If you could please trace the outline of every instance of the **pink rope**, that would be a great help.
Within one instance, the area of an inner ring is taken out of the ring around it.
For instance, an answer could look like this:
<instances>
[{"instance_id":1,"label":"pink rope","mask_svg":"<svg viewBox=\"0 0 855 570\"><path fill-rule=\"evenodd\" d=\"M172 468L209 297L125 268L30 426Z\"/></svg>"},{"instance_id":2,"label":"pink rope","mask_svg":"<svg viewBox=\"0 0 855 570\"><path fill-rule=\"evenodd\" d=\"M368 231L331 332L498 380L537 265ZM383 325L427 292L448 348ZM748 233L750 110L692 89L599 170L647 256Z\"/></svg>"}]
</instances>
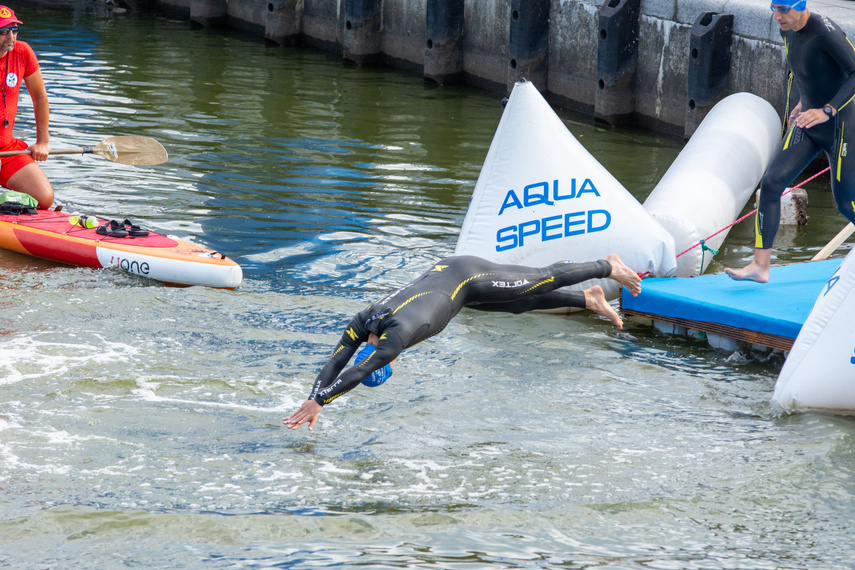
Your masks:
<instances>
[{"instance_id":1,"label":"pink rope","mask_svg":"<svg viewBox=\"0 0 855 570\"><path fill-rule=\"evenodd\" d=\"M757 212L757 207L755 209L743 216L706 238L701 240L676 256L679 257L705 242L715 236L739 223ZM830 166L829 166L795 186L785 191L782 196L786 195L795 189L800 187L826 172L830 170Z\"/></svg>"},{"instance_id":2,"label":"pink rope","mask_svg":"<svg viewBox=\"0 0 855 570\"><path fill-rule=\"evenodd\" d=\"M739 218L730 224L719 230L705 239L702 239L682 252L676 255L677 258L690 251L696 247L703 244L708 240L714 237L724 231L743 221L757 212L757 207L750 212ZM783 196L811 181L821 175L830 170L830 166L829 166L793 187L786 190L782 195ZM646 272L638 275L643 278L650 274Z\"/></svg>"}]
</instances>

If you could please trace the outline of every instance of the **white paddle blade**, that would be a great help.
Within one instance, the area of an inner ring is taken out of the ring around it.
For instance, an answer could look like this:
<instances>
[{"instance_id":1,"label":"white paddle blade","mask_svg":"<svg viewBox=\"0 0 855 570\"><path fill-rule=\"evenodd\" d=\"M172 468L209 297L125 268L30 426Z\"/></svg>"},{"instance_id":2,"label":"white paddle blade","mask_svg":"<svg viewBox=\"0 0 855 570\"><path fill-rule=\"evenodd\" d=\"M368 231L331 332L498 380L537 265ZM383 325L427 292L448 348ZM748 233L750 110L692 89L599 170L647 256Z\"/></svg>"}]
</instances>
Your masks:
<instances>
[{"instance_id":1,"label":"white paddle blade","mask_svg":"<svg viewBox=\"0 0 855 570\"><path fill-rule=\"evenodd\" d=\"M138 136L117 136L106 138L93 148L92 152L114 162L131 165L155 165L165 163L168 159L168 154L164 147L154 139Z\"/></svg>"}]
</instances>

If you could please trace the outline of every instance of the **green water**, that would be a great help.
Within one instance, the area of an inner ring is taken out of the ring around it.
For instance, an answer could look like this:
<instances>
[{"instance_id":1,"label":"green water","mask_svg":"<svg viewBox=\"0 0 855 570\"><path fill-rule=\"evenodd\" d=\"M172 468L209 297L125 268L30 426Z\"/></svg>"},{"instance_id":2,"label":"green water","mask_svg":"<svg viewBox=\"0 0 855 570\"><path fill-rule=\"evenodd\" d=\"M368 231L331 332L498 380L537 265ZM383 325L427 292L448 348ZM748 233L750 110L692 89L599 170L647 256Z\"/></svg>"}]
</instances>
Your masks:
<instances>
[{"instance_id":1,"label":"green water","mask_svg":"<svg viewBox=\"0 0 855 570\"><path fill-rule=\"evenodd\" d=\"M441 88L396 71L354 68L325 52L274 47L238 34L196 29L185 23L117 15L93 9L17 10L27 24L19 37L37 49L51 98L52 146L91 144L112 135L148 135L165 144L171 159L161 167L126 167L95 158L52 158L44 165L63 204L106 218L132 217L147 227L197 241L239 261L246 280L236 291L173 288L122 273L72 268L0 251L0 565L16 568L314 568L340 565L385 568L847 568L853 546L855 427L850 418L777 414L769 402L782 359L732 354L635 324L620 332L592 315L501 315L463 311L442 334L406 352L389 383L375 390L357 390L325 409L315 432L283 430L280 419L299 406L351 314L452 251L477 177L501 114L500 96L467 88ZM596 128L589 119L561 113L574 135L640 200L647 195L677 155L683 142L645 132ZM810 225L781 233L779 256L786 260L808 259L844 225L823 182L811 186ZM752 228L743 224L732 232L711 270L742 263L752 252ZM16 134L32 139L31 110L25 95Z\"/></svg>"}]
</instances>

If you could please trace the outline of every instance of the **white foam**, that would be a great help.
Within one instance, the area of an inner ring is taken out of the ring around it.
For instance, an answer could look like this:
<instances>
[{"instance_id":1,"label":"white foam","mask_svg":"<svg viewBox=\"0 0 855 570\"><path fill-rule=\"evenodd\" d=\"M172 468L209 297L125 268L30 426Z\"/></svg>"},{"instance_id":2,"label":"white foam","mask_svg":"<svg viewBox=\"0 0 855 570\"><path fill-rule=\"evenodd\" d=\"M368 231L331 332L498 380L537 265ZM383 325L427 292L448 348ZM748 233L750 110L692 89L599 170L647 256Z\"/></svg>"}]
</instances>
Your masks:
<instances>
[{"instance_id":1,"label":"white foam","mask_svg":"<svg viewBox=\"0 0 855 570\"><path fill-rule=\"evenodd\" d=\"M142 400L149 402L182 404L188 406L198 406L211 408L232 409L266 413L286 413L294 410L301 404L303 400L299 401L285 397L279 405L269 407L257 406L232 402L201 400L185 398L166 397L157 395L154 391L159 384L152 382L140 381L140 387L132 392Z\"/></svg>"},{"instance_id":2,"label":"white foam","mask_svg":"<svg viewBox=\"0 0 855 570\"><path fill-rule=\"evenodd\" d=\"M12 335L6 338L0 346L0 385L9 385L28 380L66 375L72 369L92 364L102 365L117 362L129 362L141 352L133 346L100 338L100 344L82 341L78 343L49 341L40 339L53 337L51 332ZM64 338L78 338L72 334Z\"/></svg>"}]
</instances>

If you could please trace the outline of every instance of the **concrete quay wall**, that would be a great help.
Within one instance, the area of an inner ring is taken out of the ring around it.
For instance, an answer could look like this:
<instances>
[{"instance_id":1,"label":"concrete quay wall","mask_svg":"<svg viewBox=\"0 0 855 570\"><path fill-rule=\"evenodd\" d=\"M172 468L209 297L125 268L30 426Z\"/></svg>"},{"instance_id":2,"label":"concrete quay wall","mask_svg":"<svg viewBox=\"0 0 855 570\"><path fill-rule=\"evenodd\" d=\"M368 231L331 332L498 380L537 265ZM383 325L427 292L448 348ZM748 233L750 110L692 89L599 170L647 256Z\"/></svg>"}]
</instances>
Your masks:
<instances>
[{"instance_id":1,"label":"concrete quay wall","mask_svg":"<svg viewBox=\"0 0 855 570\"><path fill-rule=\"evenodd\" d=\"M785 67L782 41L766 0L127 0L124 5L138 11L161 11L189 19L205 27L230 27L253 33L282 46L301 44L331 51L359 65L388 65L418 73L441 84L463 82L506 95L517 81L525 76L554 104L587 114L612 125L632 124L688 138L712 106L728 94L746 91L767 99L782 113L785 103ZM835 20L851 35L855 30L855 3L842 0L809 0L809 8Z\"/></svg>"}]
</instances>

